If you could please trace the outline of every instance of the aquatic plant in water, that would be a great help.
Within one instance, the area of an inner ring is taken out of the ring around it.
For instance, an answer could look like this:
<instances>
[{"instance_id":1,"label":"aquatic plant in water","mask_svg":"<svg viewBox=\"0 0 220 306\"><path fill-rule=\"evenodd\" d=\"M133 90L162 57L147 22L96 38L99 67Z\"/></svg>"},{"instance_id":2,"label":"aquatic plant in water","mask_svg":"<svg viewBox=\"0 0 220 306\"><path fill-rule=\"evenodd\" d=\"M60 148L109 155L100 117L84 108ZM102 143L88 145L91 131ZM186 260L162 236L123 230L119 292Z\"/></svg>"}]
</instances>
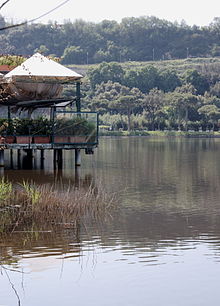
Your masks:
<instances>
[{"instance_id":1,"label":"aquatic plant in water","mask_svg":"<svg viewBox=\"0 0 220 306\"><path fill-rule=\"evenodd\" d=\"M17 229L37 227L40 229L42 226L51 229L51 226L57 226L68 223L73 223L77 221L81 218L88 215L97 218L108 211L114 200L114 196L108 194L101 188L90 185L87 189L81 188L77 188L74 186L62 187L54 185L50 186L46 185L37 185L23 181L23 183L16 186L14 186L8 181L3 178L0 183L0 232L5 233L12 232Z\"/></svg>"}]
</instances>

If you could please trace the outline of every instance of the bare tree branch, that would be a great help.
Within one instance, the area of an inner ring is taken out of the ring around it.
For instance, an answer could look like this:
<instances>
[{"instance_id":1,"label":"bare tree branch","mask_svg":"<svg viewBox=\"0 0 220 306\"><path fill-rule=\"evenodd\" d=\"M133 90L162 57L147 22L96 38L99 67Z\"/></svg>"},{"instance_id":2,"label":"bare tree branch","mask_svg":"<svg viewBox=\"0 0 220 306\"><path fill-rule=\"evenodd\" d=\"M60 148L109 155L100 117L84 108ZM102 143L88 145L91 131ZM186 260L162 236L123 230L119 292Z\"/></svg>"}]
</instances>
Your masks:
<instances>
[{"instance_id":1,"label":"bare tree branch","mask_svg":"<svg viewBox=\"0 0 220 306\"><path fill-rule=\"evenodd\" d=\"M0 10L7 4L10 0L6 0L0 7Z\"/></svg>"},{"instance_id":2,"label":"bare tree branch","mask_svg":"<svg viewBox=\"0 0 220 306\"><path fill-rule=\"evenodd\" d=\"M26 24L33 22L51 13L59 8L71 0L66 0L64 1L54 8L47 12L41 15L40 16L30 20L17 24L4 27L0 28L0 31L13 28L25 25ZM2 6L6 4L6 3L11 0L7 0ZM1 6L0 8L1 10Z\"/></svg>"}]
</instances>

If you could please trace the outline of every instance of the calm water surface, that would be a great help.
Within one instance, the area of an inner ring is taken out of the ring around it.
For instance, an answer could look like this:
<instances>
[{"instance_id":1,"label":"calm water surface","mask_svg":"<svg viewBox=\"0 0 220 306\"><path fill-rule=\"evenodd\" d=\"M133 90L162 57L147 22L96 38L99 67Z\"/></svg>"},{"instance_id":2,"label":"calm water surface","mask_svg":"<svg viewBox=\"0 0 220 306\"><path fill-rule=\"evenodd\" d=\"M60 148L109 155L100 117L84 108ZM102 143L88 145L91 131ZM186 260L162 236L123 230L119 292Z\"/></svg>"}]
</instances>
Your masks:
<instances>
[{"instance_id":1,"label":"calm water surface","mask_svg":"<svg viewBox=\"0 0 220 306\"><path fill-rule=\"evenodd\" d=\"M69 151L65 152L64 170L54 173L52 159L49 153L46 157L44 169L40 170L39 160L34 161L35 170L5 170L5 175L14 182L29 178L39 183L50 184L56 179L61 177L64 183L84 184L85 188L89 181L93 180L96 185L101 183L108 191L117 193L120 197L119 207L105 220L97 224L88 221L87 225L78 224L77 229L67 228L61 231L25 233L15 232L0 242L0 254L1 262L4 266L0 275L0 305L15 306L20 304L26 306L52 305L57 306L82 305L111 306L115 305L186 306L219 305L220 295L219 287L220 275L220 139L150 139L142 137L132 138L102 138L94 156L83 155L80 173L76 175L73 165L74 156Z\"/></svg>"}]
</instances>

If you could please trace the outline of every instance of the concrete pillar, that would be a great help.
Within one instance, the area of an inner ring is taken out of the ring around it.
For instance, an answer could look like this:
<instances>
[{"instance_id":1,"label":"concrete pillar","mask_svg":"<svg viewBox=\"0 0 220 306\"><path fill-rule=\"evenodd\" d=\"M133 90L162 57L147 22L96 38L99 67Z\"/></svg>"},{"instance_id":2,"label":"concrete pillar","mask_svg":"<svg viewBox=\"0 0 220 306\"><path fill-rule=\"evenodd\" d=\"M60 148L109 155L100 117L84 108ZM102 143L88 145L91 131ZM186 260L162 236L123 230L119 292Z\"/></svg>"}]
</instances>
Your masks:
<instances>
[{"instance_id":1,"label":"concrete pillar","mask_svg":"<svg viewBox=\"0 0 220 306\"><path fill-rule=\"evenodd\" d=\"M79 149L75 149L75 167L80 166L81 166L81 150Z\"/></svg>"},{"instance_id":2,"label":"concrete pillar","mask_svg":"<svg viewBox=\"0 0 220 306\"><path fill-rule=\"evenodd\" d=\"M0 152L0 167L4 167L4 149L1 149Z\"/></svg>"},{"instance_id":3,"label":"concrete pillar","mask_svg":"<svg viewBox=\"0 0 220 306\"><path fill-rule=\"evenodd\" d=\"M19 170L21 167L21 151L19 148L17 151L17 164Z\"/></svg>"},{"instance_id":4,"label":"concrete pillar","mask_svg":"<svg viewBox=\"0 0 220 306\"><path fill-rule=\"evenodd\" d=\"M58 149L57 152L57 161L58 169L62 169L63 161L63 154L62 149Z\"/></svg>"},{"instance_id":5,"label":"concrete pillar","mask_svg":"<svg viewBox=\"0 0 220 306\"><path fill-rule=\"evenodd\" d=\"M44 169L44 159L45 161L44 151L42 148L40 151L40 168L43 169Z\"/></svg>"},{"instance_id":6,"label":"concrete pillar","mask_svg":"<svg viewBox=\"0 0 220 306\"><path fill-rule=\"evenodd\" d=\"M80 86L80 82L76 82L76 104L77 112L81 112L81 97Z\"/></svg>"},{"instance_id":7,"label":"concrete pillar","mask_svg":"<svg viewBox=\"0 0 220 306\"><path fill-rule=\"evenodd\" d=\"M57 167L57 149L54 149L53 152L53 159L54 169L58 168Z\"/></svg>"},{"instance_id":8,"label":"concrete pillar","mask_svg":"<svg viewBox=\"0 0 220 306\"><path fill-rule=\"evenodd\" d=\"M62 169L63 162L62 153L62 149L55 149L53 150L54 152L54 169L59 168L57 169Z\"/></svg>"},{"instance_id":9,"label":"concrete pillar","mask_svg":"<svg viewBox=\"0 0 220 306\"><path fill-rule=\"evenodd\" d=\"M14 150L10 149L10 166L12 170L14 167L13 153L13 151Z\"/></svg>"}]
</instances>

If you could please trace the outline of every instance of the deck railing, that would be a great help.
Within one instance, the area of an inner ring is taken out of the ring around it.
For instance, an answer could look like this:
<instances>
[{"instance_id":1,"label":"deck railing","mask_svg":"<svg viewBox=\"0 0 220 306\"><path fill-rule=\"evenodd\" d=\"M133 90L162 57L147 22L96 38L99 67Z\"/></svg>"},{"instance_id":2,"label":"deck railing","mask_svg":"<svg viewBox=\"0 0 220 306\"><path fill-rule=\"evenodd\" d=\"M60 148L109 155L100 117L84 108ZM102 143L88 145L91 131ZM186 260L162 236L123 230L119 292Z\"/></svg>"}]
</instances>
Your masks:
<instances>
[{"instance_id":1,"label":"deck railing","mask_svg":"<svg viewBox=\"0 0 220 306\"><path fill-rule=\"evenodd\" d=\"M51 119L41 117L36 119L25 119L15 118L8 120L2 120L2 125L5 125L0 133L5 139L5 143L10 144L16 143L19 144L42 144L47 143L61 145L73 145L82 144L90 146L98 145L98 113L94 112L79 112L55 110ZM1 128L1 122L0 124L0 130Z\"/></svg>"}]
</instances>

